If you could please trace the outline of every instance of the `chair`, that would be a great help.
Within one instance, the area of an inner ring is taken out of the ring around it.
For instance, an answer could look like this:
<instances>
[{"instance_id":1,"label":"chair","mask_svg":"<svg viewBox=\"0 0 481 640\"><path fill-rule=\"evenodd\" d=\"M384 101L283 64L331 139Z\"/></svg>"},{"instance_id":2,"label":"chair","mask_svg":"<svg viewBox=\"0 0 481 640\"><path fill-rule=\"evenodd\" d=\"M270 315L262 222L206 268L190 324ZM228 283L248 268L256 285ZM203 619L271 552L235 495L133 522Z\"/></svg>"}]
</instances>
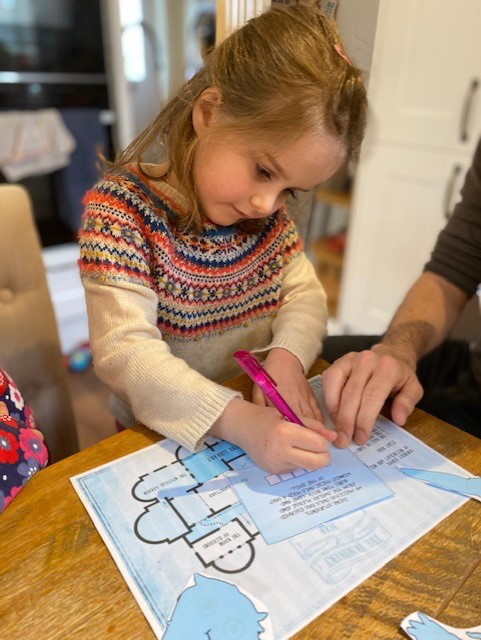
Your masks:
<instances>
[{"instance_id":1,"label":"chair","mask_svg":"<svg viewBox=\"0 0 481 640\"><path fill-rule=\"evenodd\" d=\"M22 394L33 410L36 420L46 439L52 463L78 451L78 445L74 419L61 352L57 326L47 285L45 270L42 260L40 244L33 217L31 203L26 190L18 185L0 185L0 364L15 380Z\"/></svg>"}]
</instances>

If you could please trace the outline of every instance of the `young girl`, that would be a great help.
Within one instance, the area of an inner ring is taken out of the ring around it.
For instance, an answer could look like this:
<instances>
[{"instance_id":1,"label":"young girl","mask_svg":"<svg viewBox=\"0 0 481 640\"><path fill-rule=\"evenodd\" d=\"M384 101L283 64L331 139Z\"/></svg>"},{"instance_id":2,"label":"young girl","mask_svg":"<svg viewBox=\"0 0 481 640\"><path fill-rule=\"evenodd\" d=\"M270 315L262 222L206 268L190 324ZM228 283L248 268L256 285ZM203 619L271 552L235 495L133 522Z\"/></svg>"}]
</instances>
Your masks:
<instances>
[{"instance_id":1,"label":"young girl","mask_svg":"<svg viewBox=\"0 0 481 640\"><path fill-rule=\"evenodd\" d=\"M108 175L88 193L82 231L80 269L86 293L93 357L97 374L114 392L112 409L119 423L129 427L138 421L195 451L210 434L241 446L258 465L273 473L300 467L313 470L329 463L328 442L335 437L323 426L321 413L304 375L319 352L326 327L326 296L303 252L296 230L286 211L286 199L327 180L361 144L367 103L361 77L342 51L335 28L312 2L287 6L275 6L230 36L211 53L204 66L121 156ZM265 364L286 400L308 428L289 423L255 391L253 404L219 383L241 372L231 355L240 348L267 352ZM141 161L147 150L156 163L146 164Z\"/></svg>"}]
</instances>

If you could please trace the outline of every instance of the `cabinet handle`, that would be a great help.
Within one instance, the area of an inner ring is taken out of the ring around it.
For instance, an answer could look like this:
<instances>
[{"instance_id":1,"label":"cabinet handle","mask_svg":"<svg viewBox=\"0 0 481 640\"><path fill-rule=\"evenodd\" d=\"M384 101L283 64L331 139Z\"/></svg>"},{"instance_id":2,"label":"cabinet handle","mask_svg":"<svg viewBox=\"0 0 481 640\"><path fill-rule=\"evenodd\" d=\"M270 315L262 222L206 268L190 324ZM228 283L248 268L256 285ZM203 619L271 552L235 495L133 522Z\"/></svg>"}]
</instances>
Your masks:
<instances>
[{"instance_id":1,"label":"cabinet handle","mask_svg":"<svg viewBox=\"0 0 481 640\"><path fill-rule=\"evenodd\" d=\"M457 178L461 171L461 165L455 165L452 170L451 175L447 184L444 200L444 216L448 221L452 214L451 208L451 204L453 196L454 189L456 184Z\"/></svg>"},{"instance_id":2,"label":"cabinet handle","mask_svg":"<svg viewBox=\"0 0 481 640\"><path fill-rule=\"evenodd\" d=\"M476 78L471 81L466 98L464 102L461 118L460 134L460 138L462 142L467 142L469 137L468 134L468 130L469 118L474 96L479 86L479 79Z\"/></svg>"}]
</instances>

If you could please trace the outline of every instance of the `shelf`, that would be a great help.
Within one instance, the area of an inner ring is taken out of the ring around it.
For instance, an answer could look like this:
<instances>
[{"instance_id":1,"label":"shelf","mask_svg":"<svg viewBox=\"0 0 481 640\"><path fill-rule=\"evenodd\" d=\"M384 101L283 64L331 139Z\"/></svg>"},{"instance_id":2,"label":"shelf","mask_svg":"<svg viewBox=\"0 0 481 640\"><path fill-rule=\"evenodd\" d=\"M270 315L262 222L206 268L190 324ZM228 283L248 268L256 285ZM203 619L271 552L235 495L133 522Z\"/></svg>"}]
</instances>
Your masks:
<instances>
[{"instance_id":1,"label":"shelf","mask_svg":"<svg viewBox=\"0 0 481 640\"><path fill-rule=\"evenodd\" d=\"M328 308L330 316L335 317L337 312L337 307L341 278L343 259L343 251L335 251L330 247L326 238L320 238L310 244L310 248L315 260L314 264L317 275L326 292Z\"/></svg>"},{"instance_id":2,"label":"shelf","mask_svg":"<svg viewBox=\"0 0 481 640\"><path fill-rule=\"evenodd\" d=\"M351 192L349 191L345 192L326 189L320 188L322 187L317 187L314 192L315 198L319 201L325 204L332 206L339 206L349 208L351 204Z\"/></svg>"},{"instance_id":3,"label":"shelf","mask_svg":"<svg viewBox=\"0 0 481 640\"><path fill-rule=\"evenodd\" d=\"M324 268L331 268L341 270L343 261L343 251L333 251L329 246L325 238L320 238L311 243L311 249L315 256L316 257L318 266Z\"/></svg>"}]
</instances>

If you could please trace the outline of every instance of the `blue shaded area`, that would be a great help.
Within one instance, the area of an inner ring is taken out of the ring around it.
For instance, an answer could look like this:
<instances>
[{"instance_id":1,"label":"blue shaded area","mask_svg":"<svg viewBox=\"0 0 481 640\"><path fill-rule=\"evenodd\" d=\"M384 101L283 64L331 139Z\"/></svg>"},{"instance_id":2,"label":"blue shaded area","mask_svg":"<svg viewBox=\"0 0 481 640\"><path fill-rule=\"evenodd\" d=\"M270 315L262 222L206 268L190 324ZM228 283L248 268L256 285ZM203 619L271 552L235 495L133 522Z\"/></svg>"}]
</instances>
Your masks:
<instances>
[{"instance_id":1,"label":"blue shaded area","mask_svg":"<svg viewBox=\"0 0 481 640\"><path fill-rule=\"evenodd\" d=\"M245 507L239 502L227 508L220 513L200 521L192 528L192 532L186 536L189 542L193 543L211 532L217 530L227 524L235 518L245 514Z\"/></svg>"},{"instance_id":2,"label":"blue shaded area","mask_svg":"<svg viewBox=\"0 0 481 640\"><path fill-rule=\"evenodd\" d=\"M413 640L460 640L460 636L453 634L442 627L434 620L422 613L418 613L420 620L419 622L414 620L409 621L409 625L406 630Z\"/></svg>"},{"instance_id":3,"label":"blue shaded area","mask_svg":"<svg viewBox=\"0 0 481 640\"><path fill-rule=\"evenodd\" d=\"M401 468L401 471L408 476L422 481L434 487L457 493L463 495L481 498L481 477L469 477L467 478L456 475L443 472L429 471L419 469L407 468Z\"/></svg>"},{"instance_id":4,"label":"blue shaded area","mask_svg":"<svg viewBox=\"0 0 481 640\"><path fill-rule=\"evenodd\" d=\"M392 491L366 466L348 449L330 448L331 464L327 467L303 474L297 477L289 473L277 476L271 475L256 466L233 472L228 477L236 493L245 506L267 544L273 544L294 536L329 521L367 507L378 502L393 497ZM273 477L277 482L271 483Z\"/></svg>"},{"instance_id":5,"label":"blue shaded area","mask_svg":"<svg viewBox=\"0 0 481 640\"><path fill-rule=\"evenodd\" d=\"M195 574L194 578L195 582L194 586L188 588L181 594L163 637L163 640L257 640L263 629L259 623L267 617L267 612L258 612L251 600L241 593L236 586L217 579Z\"/></svg>"},{"instance_id":6,"label":"blue shaded area","mask_svg":"<svg viewBox=\"0 0 481 640\"><path fill-rule=\"evenodd\" d=\"M183 459L183 465L189 472L196 479L198 483L203 483L229 470L230 466L226 463L244 454L243 450L235 445L224 441L220 441L209 448L193 454Z\"/></svg>"},{"instance_id":7,"label":"blue shaded area","mask_svg":"<svg viewBox=\"0 0 481 640\"><path fill-rule=\"evenodd\" d=\"M172 500L172 504L178 512L182 514L182 518L190 525L208 517L211 511L207 505L200 499L198 494L194 493L185 494L177 496Z\"/></svg>"}]
</instances>

